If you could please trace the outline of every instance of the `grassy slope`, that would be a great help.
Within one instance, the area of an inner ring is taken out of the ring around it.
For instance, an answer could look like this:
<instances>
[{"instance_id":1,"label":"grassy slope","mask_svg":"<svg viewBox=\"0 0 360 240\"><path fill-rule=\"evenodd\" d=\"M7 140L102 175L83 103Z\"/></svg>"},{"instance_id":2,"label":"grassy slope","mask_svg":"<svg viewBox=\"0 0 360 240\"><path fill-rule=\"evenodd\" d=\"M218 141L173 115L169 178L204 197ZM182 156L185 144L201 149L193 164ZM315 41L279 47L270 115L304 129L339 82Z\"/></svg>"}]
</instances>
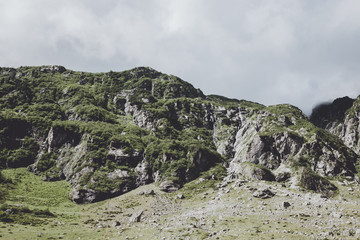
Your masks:
<instances>
[{"instance_id":1,"label":"grassy slope","mask_svg":"<svg viewBox=\"0 0 360 240\"><path fill-rule=\"evenodd\" d=\"M141 187L122 196L93 204L83 205L76 205L67 199L69 188L67 182L43 182L39 176L35 176L23 169L10 169L3 172L5 176L11 179L15 183L9 191L6 203L12 205L19 204L34 209L48 209L57 216L44 219L45 223L35 226L12 223L0 223L0 234L2 239L278 239L282 238L289 239L319 239L334 238L355 239L356 229L360 228L360 224L356 220L359 216L360 192L358 186L344 186L339 184L340 194L337 198L328 200L321 199L318 194L301 192L297 190L290 190L278 183L256 182L248 182L241 186L232 183L219 189L215 186L220 182L201 181L196 180L188 184L178 192L170 194L160 192L154 184ZM252 197L252 188L271 187L276 194L274 198L262 200ZM144 210L141 222L137 223L130 223L131 214ZM156 195L150 196L138 194L154 189ZM292 205L286 210L281 206L285 200ZM181 200L176 197L181 192L186 198ZM115 221L119 221L122 225L116 227L112 226ZM347 191L352 187L353 191ZM343 215L338 218L337 214Z\"/></svg>"},{"instance_id":2,"label":"grassy slope","mask_svg":"<svg viewBox=\"0 0 360 240\"><path fill-rule=\"evenodd\" d=\"M78 239L79 236L82 239L89 239L100 238L104 234L81 226L81 222L83 206L75 204L67 198L70 188L68 183L64 181L52 182L45 182L41 180L42 177L34 175L23 168L9 169L1 171L5 177L14 183L9 185L5 203L14 206L22 206L27 207L32 210L39 209L48 210L55 215L55 217L41 218L45 223L34 226L39 218L25 215L32 224L25 225L14 223L0 223L0 234L3 239Z\"/></svg>"}]
</instances>

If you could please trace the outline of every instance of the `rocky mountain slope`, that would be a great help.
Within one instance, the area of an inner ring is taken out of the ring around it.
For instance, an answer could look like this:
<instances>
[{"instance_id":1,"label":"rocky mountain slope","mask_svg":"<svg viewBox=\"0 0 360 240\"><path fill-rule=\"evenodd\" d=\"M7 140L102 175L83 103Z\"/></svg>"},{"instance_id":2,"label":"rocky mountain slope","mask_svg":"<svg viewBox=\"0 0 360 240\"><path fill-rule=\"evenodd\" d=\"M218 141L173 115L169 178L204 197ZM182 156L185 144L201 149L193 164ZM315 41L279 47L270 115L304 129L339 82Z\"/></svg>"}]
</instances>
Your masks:
<instances>
[{"instance_id":1,"label":"rocky mountain slope","mask_svg":"<svg viewBox=\"0 0 360 240\"><path fill-rule=\"evenodd\" d=\"M311 119L314 124L296 107L289 105L266 106L256 103L213 95L206 96L198 89L177 77L164 74L149 68L141 67L122 72L94 73L75 72L60 66L43 66L39 67L0 68L0 163L2 168L26 167L35 173L43 176L45 181L67 180L73 186L69 197L77 203L94 202L120 195L145 184L156 182L163 191L172 192L200 176L205 180L218 179L237 179L277 181L295 188L302 188L319 192L328 197L335 195L338 188L328 180L336 177L344 177L357 180L359 159L358 152L358 99L345 113L340 103L339 113L333 116L331 110L315 111ZM346 106L352 105L347 101Z\"/></svg>"},{"instance_id":2,"label":"rocky mountain slope","mask_svg":"<svg viewBox=\"0 0 360 240\"><path fill-rule=\"evenodd\" d=\"M344 144L350 148L358 154L360 153L360 146L359 133L360 127L359 123L360 113L360 96L356 99L352 99L348 97L340 98L336 99L331 103L321 105L314 110L311 116L311 121L316 125L322 128L339 137L344 143Z\"/></svg>"}]
</instances>

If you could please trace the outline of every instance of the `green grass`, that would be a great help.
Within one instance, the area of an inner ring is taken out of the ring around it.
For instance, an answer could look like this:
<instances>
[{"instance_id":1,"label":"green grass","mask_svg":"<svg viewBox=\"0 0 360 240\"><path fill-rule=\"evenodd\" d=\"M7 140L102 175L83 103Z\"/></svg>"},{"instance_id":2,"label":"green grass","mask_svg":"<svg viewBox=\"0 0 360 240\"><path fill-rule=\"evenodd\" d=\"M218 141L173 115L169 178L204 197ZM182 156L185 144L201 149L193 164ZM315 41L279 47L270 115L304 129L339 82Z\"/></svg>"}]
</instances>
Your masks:
<instances>
[{"instance_id":1,"label":"green grass","mask_svg":"<svg viewBox=\"0 0 360 240\"><path fill-rule=\"evenodd\" d=\"M47 218L55 218L56 216L47 209L44 210L40 209L30 209L30 208L19 205L12 205L4 204L0 206L0 222L9 223L15 223L23 225L33 225L31 226L45 225L48 223Z\"/></svg>"},{"instance_id":2,"label":"green grass","mask_svg":"<svg viewBox=\"0 0 360 240\"><path fill-rule=\"evenodd\" d=\"M305 116L300 109L296 107L289 104L279 104L277 105L273 105L266 107L266 110L276 115L277 116L290 116L300 118L306 118Z\"/></svg>"},{"instance_id":3,"label":"green grass","mask_svg":"<svg viewBox=\"0 0 360 240\"><path fill-rule=\"evenodd\" d=\"M86 210L89 206L78 205L69 200L68 196L70 191L69 183L65 181L49 182L42 181L42 177L34 175L25 168L20 168L16 169L10 169L2 170L2 174L7 180L7 187L8 194L4 196L4 202L0 207L0 239L98 239L103 239L107 234L106 229L102 229L94 230L83 223L83 218L91 218L86 216ZM109 235L111 239L115 239L113 235ZM3 182L0 186L4 186Z\"/></svg>"},{"instance_id":4,"label":"green grass","mask_svg":"<svg viewBox=\"0 0 360 240\"><path fill-rule=\"evenodd\" d=\"M71 206L75 207L76 205L69 200L68 195L70 191L70 187L69 183L65 181L49 182L42 181L42 176L37 176L30 172L25 168L19 168L17 169L8 169L2 170L4 177L11 180L10 188L8 191L10 196L7 200L11 203L21 203L28 206L45 206L50 208L53 207L67 207Z\"/></svg>"}]
</instances>

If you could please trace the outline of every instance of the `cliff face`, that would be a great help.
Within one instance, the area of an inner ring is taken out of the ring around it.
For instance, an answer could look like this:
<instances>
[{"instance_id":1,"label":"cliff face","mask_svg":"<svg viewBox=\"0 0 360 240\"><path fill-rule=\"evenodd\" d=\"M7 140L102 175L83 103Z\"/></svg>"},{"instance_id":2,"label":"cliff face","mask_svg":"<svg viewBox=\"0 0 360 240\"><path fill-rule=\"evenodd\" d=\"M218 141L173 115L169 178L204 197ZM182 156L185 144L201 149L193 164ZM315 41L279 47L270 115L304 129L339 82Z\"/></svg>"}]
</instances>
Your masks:
<instances>
[{"instance_id":1,"label":"cliff face","mask_svg":"<svg viewBox=\"0 0 360 240\"><path fill-rule=\"evenodd\" d=\"M298 186L331 196L337 189L323 177L343 176L356 177L358 160L357 144L358 120L356 113L349 117L339 108L341 113L335 116L345 115L342 127L330 123L323 125L328 116L322 112L314 123L330 131L331 133L313 125L298 108L288 105L264 106L260 104L213 95L207 96L190 84L176 77L163 74L149 68L135 68L128 71L91 74L71 71L60 66L40 67L23 67L16 69L0 68L0 105L2 110L0 116L0 146L2 167L14 167L27 166L36 173L44 175L44 180L52 181L62 179L69 181L73 187L70 197L77 203L93 202L119 195L147 183L158 182L164 191L175 191L185 183L200 177L221 178L227 169L228 178L246 178L273 181L287 181L294 186ZM346 127L350 122L356 129Z\"/></svg>"},{"instance_id":2,"label":"cliff face","mask_svg":"<svg viewBox=\"0 0 360 240\"><path fill-rule=\"evenodd\" d=\"M359 135L360 127L359 123L360 113L360 96L356 99L352 99L348 97L340 98L333 101L332 103L320 106L317 108L315 108L311 116L311 121L316 125L322 128L339 137L343 141L346 146L350 148L358 154L360 153L360 144Z\"/></svg>"},{"instance_id":3,"label":"cliff face","mask_svg":"<svg viewBox=\"0 0 360 240\"><path fill-rule=\"evenodd\" d=\"M326 195L332 195L334 188L322 177L345 176L354 177L356 174L356 167L358 160L357 154L345 145L340 139L324 130L317 127L310 123L300 110L295 107L288 105L279 105L266 107L257 105L255 108L245 107L241 107L241 102L238 111L238 122L231 127L226 127L228 135L224 137L225 143L220 144L215 142L223 156L229 156L229 174L236 177L242 177L272 181L283 181L290 180L293 186L301 186L308 189L317 190ZM216 133L226 132L215 128L215 135L221 135ZM313 177L317 175L317 180Z\"/></svg>"}]
</instances>

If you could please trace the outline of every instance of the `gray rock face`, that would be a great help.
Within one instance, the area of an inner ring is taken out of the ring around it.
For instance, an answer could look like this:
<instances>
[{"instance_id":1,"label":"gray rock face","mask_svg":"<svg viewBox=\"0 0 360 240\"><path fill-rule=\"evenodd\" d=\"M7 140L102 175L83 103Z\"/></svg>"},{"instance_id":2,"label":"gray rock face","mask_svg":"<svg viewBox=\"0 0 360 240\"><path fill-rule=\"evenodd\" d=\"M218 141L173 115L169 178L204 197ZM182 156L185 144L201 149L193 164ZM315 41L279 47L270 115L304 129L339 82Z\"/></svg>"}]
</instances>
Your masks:
<instances>
[{"instance_id":1,"label":"gray rock face","mask_svg":"<svg viewBox=\"0 0 360 240\"><path fill-rule=\"evenodd\" d=\"M137 105L134 105L129 102L126 102L124 106L124 111L126 115L131 115L135 124L142 128L144 128L150 130L155 130L155 127L154 127L156 123L153 121L155 121L151 113L145 110L141 110Z\"/></svg>"},{"instance_id":2,"label":"gray rock face","mask_svg":"<svg viewBox=\"0 0 360 240\"><path fill-rule=\"evenodd\" d=\"M273 173L268 169L263 166L259 165L255 165L248 162L244 162L239 164L235 164L235 165L230 167L234 173L238 174L247 180L259 180L274 181L275 177Z\"/></svg>"},{"instance_id":3,"label":"gray rock face","mask_svg":"<svg viewBox=\"0 0 360 240\"><path fill-rule=\"evenodd\" d=\"M288 120L291 116L293 120L283 121L281 118L275 119L276 115L270 112L263 111L256 116L250 116L246 123L240 129L237 134L235 145L235 154L233 161L237 162L246 161L265 166L271 169L275 169L280 166L280 164L294 158L301 157L298 155L312 155L316 154L320 156L325 153L329 152L326 146L317 145L317 139L325 137L322 132L317 130L313 125L301 126L307 121L305 116L301 115L299 120L297 120L298 116L292 114L287 118ZM328 170L328 173L323 174L331 174L331 170ZM325 142L330 139L324 139ZM328 155L326 159L331 158ZM309 132L307 131L313 131L313 133Z\"/></svg>"},{"instance_id":4,"label":"gray rock face","mask_svg":"<svg viewBox=\"0 0 360 240\"><path fill-rule=\"evenodd\" d=\"M303 175L293 166L300 165L306 166L314 171L316 175L323 176L329 176L346 175L353 176L356 172L355 167L358 157L351 149L347 148L341 140L309 123L306 117L297 109L288 105L278 105L280 106L264 108L256 111L237 111L238 117L234 125L238 126L235 136L228 134L227 139L233 139L224 143L218 143L218 151L224 155L231 156L230 160L229 172L250 179L258 179L284 181L293 175L302 180ZM305 184L304 188L314 190L320 192L327 192L328 185L324 181L320 180L311 183L318 186L316 187ZM293 173L288 171L280 174L272 174L271 171L277 172L281 165L286 165ZM244 165L245 162L265 167L262 169L249 165ZM214 130L215 133L221 133L226 131ZM226 154L224 145L226 144L228 149ZM221 139L215 135L214 139ZM226 129L236 129L235 127L229 128ZM278 114L279 110L282 114Z\"/></svg>"},{"instance_id":5,"label":"gray rock face","mask_svg":"<svg viewBox=\"0 0 360 240\"><path fill-rule=\"evenodd\" d=\"M150 183L154 181L151 173L150 168L145 160L143 160L136 166L135 171L137 176L136 179L136 186L141 186Z\"/></svg>"}]
</instances>

